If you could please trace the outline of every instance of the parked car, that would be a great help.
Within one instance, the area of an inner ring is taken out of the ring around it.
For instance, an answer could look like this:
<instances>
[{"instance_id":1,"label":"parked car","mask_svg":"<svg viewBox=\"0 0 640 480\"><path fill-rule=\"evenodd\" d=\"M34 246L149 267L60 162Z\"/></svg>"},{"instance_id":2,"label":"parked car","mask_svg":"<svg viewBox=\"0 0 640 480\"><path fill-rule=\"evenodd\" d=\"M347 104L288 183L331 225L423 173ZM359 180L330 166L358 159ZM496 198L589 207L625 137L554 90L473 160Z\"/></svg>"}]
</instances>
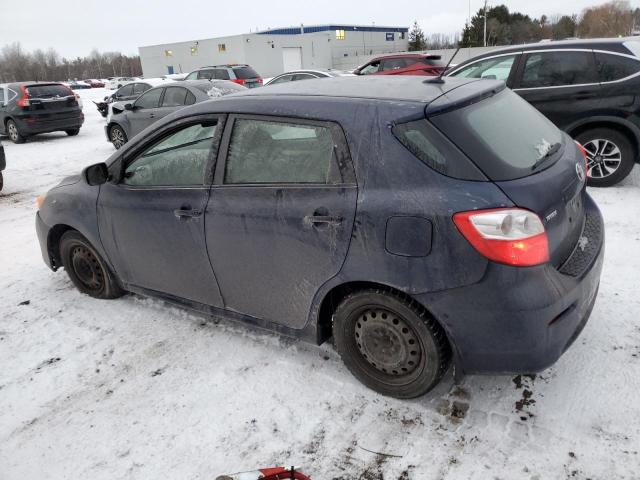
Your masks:
<instances>
[{"instance_id":1,"label":"parked car","mask_svg":"<svg viewBox=\"0 0 640 480\"><path fill-rule=\"evenodd\" d=\"M552 365L579 335L595 303L603 261L604 228L601 214L586 190L586 158L575 142L501 82L449 78L438 84L410 76L399 78L339 78L277 85L194 105L157 122L108 159L63 182L41 199L36 225L44 260L54 271L62 266L80 291L97 298L116 298L129 291L152 296L205 313L221 315L321 344L333 335L336 348L351 372L366 385L383 394L403 398L419 396L435 386L453 361L458 373L535 372Z\"/></svg>"},{"instance_id":2,"label":"parked car","mask_svg":"<svg viewBox=\"0 0 640 480\"><path fill-rule=\"evenodd\" d=\"M162 78L154 79L154 78L136 81L125 85L112 94L105 96L102 102L94 102L98 110L103 117L108 117L110 110L110 105L116 102L125 102L134 100L151 88L169 83L173 80Z\"/></svg>"},{"instance_id":3,"label":"parked car","mask_svg":"<svg viewBox=\"0 0 640 480\"><path fill-rule=\"evenodd\" d=\"M88 89L93 88L88 84L82 81L70 80L66 82L65 81L66 87L67 86L73 90L84 89Z\"/></svg>"},{"instance_id":4,"label":"parked car","mask_svg":"<svg viewBox=\"0 0 640 480\"><path fill-rule=\"evenodd\" d=\"M207 81L173 82L167 86L156 87L148 90L136 100L130 103L111 104L112 113L108 118L105 133L108 141L112 143L116 149L120 148L130 139L149 126L165 116L187 106L213 98L245 90L243 86L227 81Z\"/></svg>"},{"instance_id":5,"label":"parked car","mask_svg":"<svg viewBox=\"0 0 640 480\"><path fill-rule=\"evenodd\" d=\"M88 84L92 88L102 88L106 85L101 80L95 79L88 79L83 81Z\"/></svg>"},{"instance_id":6,"label":"parked car","mask_svg":"<svg viewBox=\"0 0 640 480\"><path fill-rule=\"evenodd\" d=\"M205 79L210 80L214 79L219 80L228 80L248 88L253 88L262 86L263 80L259 74L250 66L245 64L229 64L227 65L220 65L203 67L190 73L186 76L185 80L200 80Z\"/></svg>"},{"instance_id":7,"label":"parked car","mask_svg":"<svg viewBox=\"0 0 640 480\"><path fill-rule=\"evenodd\" d=\"M78 134L83 123L84 116L76 94L67 87L59 83L35 82L18 82L6 84L0 84L0 133L8 136L13 143L24 143L28 137L37 134L58 131L65 131L70 137Z\"/></svg>"},{"instance_id":8,"label":"parked car","mask_svg":"<svg viewBox=\"0 0 640 480\"><path fill-rule=\"evenodd\" d=\"M636 39L608 39L546 42L495 50L461 63L447 74L452 76L503 80L511 88L584 146L589 157L589 185L606 187L616 184L627 176L637 161L640 149L640 42Z\"/></svg>"},{"instance_id":9,"label":"parked car","mask_svg":"<svg viewBox=\"0 0 640 480\"><path fill-rule=\"evenodd\" d=\"M2 190L3 186L3 173L1 173L5 170L6 166L6 160L5 155L4 148L1 142L0 143L0 191Z\"/></svg>"},{"instance_id":10,"label":"parked car","mask_svg":"<svg viewBox=\"0 0 640 480\"><path fill-rule=\"evenodd\" d=\"M105 84L105 88L112 90L120 89L122 86L135 81L139 78L131 77L113 77L108 79L108 80Z\"/></svg>"},{"instance_id":11,"label":"parked car","mask_svg":"<svg viewBox=\"0 0 640 480\"><path fill-rule=\"evenodd\" d=\"M446 65L442 60L440 55L424 54L400 54L396 55L388 55L375 58L352 72L356 75L407 75L434 76L438 75L445 69Z\"/></svg>"},{"instance_id":12,"label":"parked car","mask_svg":"<svg viewBox=\"0 0 640 480\"><path fill-rule=\"evenodd\" d=\"M322 78L330 78L344 76L354 76L354 74L350 72L335 70L297 70L295 71L287 72L272 78L264 84L265 86L295 81Z\"/></svg>"}]
</instances>

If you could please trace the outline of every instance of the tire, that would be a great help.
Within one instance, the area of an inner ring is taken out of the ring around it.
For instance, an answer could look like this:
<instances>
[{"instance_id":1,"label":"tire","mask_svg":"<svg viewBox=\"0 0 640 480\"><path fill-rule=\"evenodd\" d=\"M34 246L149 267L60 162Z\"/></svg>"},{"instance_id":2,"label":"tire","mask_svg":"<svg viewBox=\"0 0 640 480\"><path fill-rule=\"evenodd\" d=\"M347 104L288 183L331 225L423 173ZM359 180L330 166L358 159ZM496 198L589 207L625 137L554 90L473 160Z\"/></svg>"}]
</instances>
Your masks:
<instances>
[{"instance_id":1,"label":"tire","mask_svg":"<svg viewBox=\"0 0 640 480\"><path fill-rule=\"evenodd\" d=\"M77 129L65 130L65 133L69 136L75 136L79 134L80 129L79 128Z\"/></svg>"},{"instance_id":2,"label":"tire","mask_svg":"<svg viewBox=\"0 0 640 480\"><path fill-rule=\"evenodd\" d=\"M65 270L76 287L83 293L99 299L114 299L122 296L126 293L120 286L115 276L110 270L102 258L85 238L75 230L69 230L63 234L60 240L60 254Z\"/></svg>"},{"instance_id":3,"label":"tire","mask_svg":"<svg viewBox=\"0 0 640 480\"><path fill-rule=\"evenodd\" d=\"M12 142L16 144L23 144L26 140L26 136L23 136L19 131L17 126L14 121L10 119L6 124L6 130L7 134Z\"/></svg>"},{"instance_id":4,"label":"tire","mask_svg":"<svg viewBox=\"0 0 640 480\"><path fill-rule=\"evenodd\" d=\"M111 142L117 150L127 143L128 140L125 131L118 125L113 125L109 131L109 137Z\"/></svg>"},{"instance_id":5,"label":"tire","mask_svg":"<svg viewBox=\"0 0 640 480\"><path fill-rule=\"evenodd\" d=\"M338 306L333 315L333 333L335 346L348 370L366 386L384 395L403 399L414 398L425 394L437 385L449 367L451 351L444 331L428 313L408 297L385 290L364 290L349 294Z\"/></svg>"},{"instance_id":6,"label":"tire","mask_svg":"<svg viewBox=\"0 0 640 480\"><path fill-rule=\"evenodd\" d=\"M587 152L589 169L588 178L588 185L594 187L608 187L616 184L629 175L636 161L637 153L634 145L627 136L616 130L608 128L596 128L583 132L576 136L576 140L581 143Z\"/></svg>"},{"instance_id":7,"label":"tire","mask_svg":"<svg viewBox=\"0 0 640 480\"><path fill-rule=\"evenodd\" d=\"M0 191L2 191L3 187L3 175L1 170L0 172Z\"/></svg>"}]
</instances>

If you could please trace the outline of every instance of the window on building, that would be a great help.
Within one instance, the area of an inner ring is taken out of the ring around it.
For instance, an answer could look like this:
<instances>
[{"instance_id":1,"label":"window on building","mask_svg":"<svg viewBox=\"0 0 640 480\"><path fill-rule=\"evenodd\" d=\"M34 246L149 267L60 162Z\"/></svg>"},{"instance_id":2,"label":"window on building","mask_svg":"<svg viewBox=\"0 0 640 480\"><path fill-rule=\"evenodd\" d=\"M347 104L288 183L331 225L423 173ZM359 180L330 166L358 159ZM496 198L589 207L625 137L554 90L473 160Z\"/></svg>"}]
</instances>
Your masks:
<instances>
[{"instance_id":1,"label":"window on building","mask_svg":"<svg viewBox=\"0 0 640 480\"><path fill-rule=\"evenodd\" d=\"M403 40L405 39L405 32L401 32L400 35L400 39Z\"/></svg>"},{"instance_id":2,"label":"window on building","mask_svg":"<svg viewBox=\"0 0 640 480\"><path fill-rule=\"evenodd\" d=\"M164 53L166 57L172 57L173 53L172 50L165 50Z\"/></svg>"},{"instance_id":3,"label":"window on building","mask_svg":"<svg viewBox=\"0 0 640 480\"><path fill-rule=\"evenodd\" d=\"M190 49L192 57L198 54L198 47L196 46L192 46Z\"/></svg>"},{"instance_id":4,"label":"window on building","mask_svg":"<svg viewBox=\"0 0 640 480\"><path fill-rule=\"evenodd\" d=\"M336 31L336 39L339 40L345 40L345 30L341 29L337 30Z\"/></svg>"},{"instance_id":5,"label":"window on building","mask_svg":"<svg viewBox=\"0 0 640 480\"><path fill-rule=\"evenodd\" d=\"M218 51L221 52L226 52L226 44L218 44Z\"/></svg>"}]
</instances>

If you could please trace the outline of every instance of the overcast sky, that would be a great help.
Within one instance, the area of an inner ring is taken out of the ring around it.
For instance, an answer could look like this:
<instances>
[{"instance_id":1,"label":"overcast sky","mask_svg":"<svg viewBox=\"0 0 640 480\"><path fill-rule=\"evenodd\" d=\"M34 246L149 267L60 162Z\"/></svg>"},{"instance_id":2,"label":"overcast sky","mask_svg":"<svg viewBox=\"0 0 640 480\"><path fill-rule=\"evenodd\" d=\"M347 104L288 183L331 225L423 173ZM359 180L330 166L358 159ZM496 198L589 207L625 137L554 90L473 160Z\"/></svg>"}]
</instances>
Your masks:
<instances>
[{"instance_id":1,"label":"overcast sky","mask_svg":"<svg viewBox=\"0 0 640 480\"><path fill-rule=\"evenodd\" d=\"M468 16L469 0L354 0L317 0L312 2L299 0L238 0L234 1L198 0L68 0L61 2L50 0L0 0L0 7L11 4L11 9L0 8L0 46L18 41L28 50L53 47L62 55L70 57L87 55L93 47L103 51L117 50L130 54L137 53L137 46L189 40L244 33L254 30L303 24L307 25L333 23L397 26L408 26L416 19L426 33L453 33L461 30ZM583 8L603 3L603 0L505 0L501 2L494 0L489 5L506 4L511 11L518 11L533 16L579 13ZM471 10L475 13L482 5L484 0L471 0ZM632 7L640 6L640 0L631 0Z\"/></svg>"}]
</instances>

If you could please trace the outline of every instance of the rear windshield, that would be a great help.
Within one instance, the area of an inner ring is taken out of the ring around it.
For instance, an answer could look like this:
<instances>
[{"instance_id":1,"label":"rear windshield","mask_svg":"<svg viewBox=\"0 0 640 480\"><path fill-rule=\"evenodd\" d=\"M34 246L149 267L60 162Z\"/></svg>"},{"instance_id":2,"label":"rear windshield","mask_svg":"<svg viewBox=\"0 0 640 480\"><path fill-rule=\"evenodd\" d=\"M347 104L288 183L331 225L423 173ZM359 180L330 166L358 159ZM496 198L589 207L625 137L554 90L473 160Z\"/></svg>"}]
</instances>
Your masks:
<instances>
[{"instance_id":1,"label":"rear windshield","mask_svg":"<svg viewBox=\"0 0 640 480\"><path fill-rule=\"evenodd\" d=\"M25 87L30 98L53 98L57 96L62 97L66 97L74 94L68 88L62 85L58 84L53 84L49 85L37 85Z\"/></svg>"},{"instance_id":2,"label":"rear windshield","mask_svg":"<svg viewBox=\"0 0 640 480\"><path fill-rule=\"evenodd\" d=\"M259 74L252 68L248 66L243 66L241 67L233 67L233 71L238 79L247 79L258 78Z\"/></svg>"},{"instance_id":3,"label":"rear windshield","mask_svg":"<svg viewBox=\"0 0 640 480\"><path fill-rule=\"evenodd\" d=\"M456 144L491 180L497 181L510 180L527 176L551 165L556 161L563 148L563 136L560 130L545 117L515 93L506 89L495 95L462 108L430 117L431 122Z\"/></svg>"}]
</instances>

